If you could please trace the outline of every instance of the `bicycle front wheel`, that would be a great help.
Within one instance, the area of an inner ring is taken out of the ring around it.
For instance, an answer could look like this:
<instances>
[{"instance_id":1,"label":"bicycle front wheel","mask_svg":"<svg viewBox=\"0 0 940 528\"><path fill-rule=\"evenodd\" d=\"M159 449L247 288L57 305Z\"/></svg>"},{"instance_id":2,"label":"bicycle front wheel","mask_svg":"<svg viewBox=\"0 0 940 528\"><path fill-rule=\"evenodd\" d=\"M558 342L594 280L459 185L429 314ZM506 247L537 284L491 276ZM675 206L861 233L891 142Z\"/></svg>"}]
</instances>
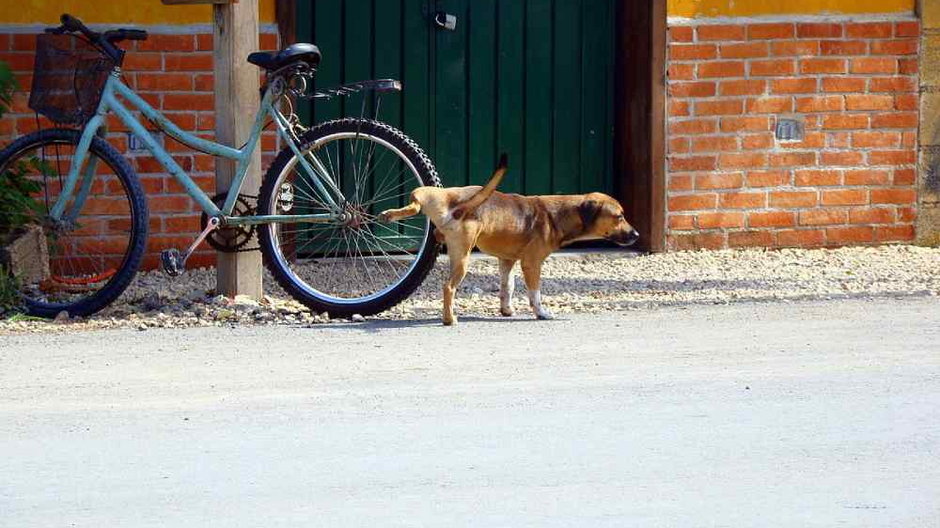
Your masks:
<instances>
[{"instance_id":1,"label":"bicycle front wheel","mask_svg":"<svg viewBox=\"0 0 940 528\"><path fill-rule=\"evenodd\" d=\"M97 312L118 297L126 288L139 267L145 248L147 233L147 205L136 175L125 159L105 141L97 137L93 139L73 191L65 200L61 213L55 219L51 213L62 192L80 139L78 130L50 129L35 132L19 139L0 152L0 172L12 188L0 190L0 217L12 223L15 250L8 250L9 265L0 270L17 291L17 303L31 316L54 317L64 310L71 316L86 316Z\"/></svg>"},{"instance_id":2,"label":"bicycle front wheel","mask_svg":"<svg viewBox=\"0 0 940 528\"><path fill-rule=\"evenodd\" d=\"M354 314L373 315L398 304L419 286L433 266L439 249L433 235L433 226L425 216L418 216L391 223L377 222L379 212L407 204L414 189L423 186L441 186L435 168L419 146L400 131L381 122L356 119L341 119L320 124L302 136L298 148L308 166L318 167L317 183L290 148L283 149L266 174L259 197L259 213L265 215L334 214L337 220L323 223L275 223L262 226L258 234L266 265L279 285L295 298L315 311L328 313L333 317L348 317Z\"/></svg>"}]
</instances>

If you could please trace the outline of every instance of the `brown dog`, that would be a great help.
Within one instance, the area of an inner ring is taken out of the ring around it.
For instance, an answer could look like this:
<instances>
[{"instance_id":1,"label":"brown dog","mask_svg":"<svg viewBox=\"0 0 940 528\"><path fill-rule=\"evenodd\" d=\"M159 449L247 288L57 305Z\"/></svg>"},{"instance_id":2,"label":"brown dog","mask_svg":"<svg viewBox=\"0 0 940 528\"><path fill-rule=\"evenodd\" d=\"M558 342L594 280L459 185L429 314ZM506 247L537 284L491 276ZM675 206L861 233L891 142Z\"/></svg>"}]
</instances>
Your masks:
<instances>
[{"instance_id":1,"label":"brown dog","mask_svg":"<svg viewBox=\"0 0 940 528\"><path fill-rule=\"evenodd\" d=\"M540 297L540 278L542 263L552 252L575 241L595 239L606 239L623 246L632 245L640 236L624 217L623 209L615 199L602 193L578 195L525 196L494 192L507 169L505 153L490 180L484 187L476 186L444 188L420 187L412 192L410 204L402 208L383 211L379 216L380 221L391 222L423 212L436 227L436 238L446 244L452 272L443 290L443 324L450 325L457 321L453 311L454 293L466 274L471 250L475 247L499 258L501 279L500 286L501 315L512 316L511 298L514 286L512 271L516 261L520 262L531 306L537 319L549 319L553 316L542 307Z\"/></svg>"}]
</instances>

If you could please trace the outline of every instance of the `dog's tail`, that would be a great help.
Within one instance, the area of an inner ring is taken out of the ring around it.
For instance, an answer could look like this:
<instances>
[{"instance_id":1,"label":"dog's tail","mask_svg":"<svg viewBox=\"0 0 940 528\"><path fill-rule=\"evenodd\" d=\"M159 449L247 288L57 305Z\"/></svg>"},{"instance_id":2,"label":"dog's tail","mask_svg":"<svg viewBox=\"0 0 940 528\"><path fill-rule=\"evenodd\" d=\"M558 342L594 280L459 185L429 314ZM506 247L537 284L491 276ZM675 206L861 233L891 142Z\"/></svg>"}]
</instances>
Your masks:
<instances>
[{"instance_id":1,"label":"dog's tail","mask_svg":"<svg viewBox=\"0 0 940 528\"><path fill-rule=\"evenodd\" d=\"M501 153L499 160L498 165L490 179L483 188L466 201L456 206L452 212L452 218L458 220L471 214L491 196L498 186L506 172L508 166L506 153Z\"/></svg>"}]
</instances>

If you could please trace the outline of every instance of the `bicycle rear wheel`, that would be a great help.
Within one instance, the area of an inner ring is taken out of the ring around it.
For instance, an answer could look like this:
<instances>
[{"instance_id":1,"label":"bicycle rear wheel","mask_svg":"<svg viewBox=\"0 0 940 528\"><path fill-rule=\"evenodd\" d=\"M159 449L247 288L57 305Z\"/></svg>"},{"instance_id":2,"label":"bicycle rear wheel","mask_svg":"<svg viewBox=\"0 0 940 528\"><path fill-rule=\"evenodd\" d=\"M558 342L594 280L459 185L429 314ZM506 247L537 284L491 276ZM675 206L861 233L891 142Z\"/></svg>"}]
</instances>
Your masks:
<instances>
[{"instance_id":1,"label":"bicycle rear wheel","mask_svg":"<svg viewBox=\"0 0 940 528\"><path fill-rule=\"evenodd\" d=\"M12 276L22 308L30 315L52 317L65 310L70 316L87 316L105 307L124 291L139 267L145 248L147 233L147 205L134 171L123 157L105 141L97 137L93 139L74 192L67 201L61 217L54 221L49 214L63 189L80 137L80 132L66 129L49 129L35 132L19 139L0 152L0 173L16 179L22 195L29 195L29 205L15 223L24 225L19 230L24 252L16 269L2 271ZM13 205L7 201L3 212L9 214Z\"/></svg>"},{"instance_id":2,"label":"bicycle rear wheel","mask_svg":"<svg viewBox=\"0 0 940 528\"><path fill-rule=\"evenodd\" d=\"M259 239L266 265L280 286L300 302L319 312L327 311L332 317L348 317L354 314L373 315L398 304L419 286L433 266L439 247L433 236L433 226L425 216L419 216L387 224L376 221L376 216L385 209L403 206L410 200L411 191L422 186L441 186L432 162L414 142L397 129L380 122L356 119L343 119L319 124L300 138L299 151L311 162L315 161L327 171L326 175L339 189L335 207L324 198L291 149L283 149L267 172L260 192L259 213L283 215L343 212L343 219L325 223L279 223L260 226Z\"/></svg>"}]
</instances>

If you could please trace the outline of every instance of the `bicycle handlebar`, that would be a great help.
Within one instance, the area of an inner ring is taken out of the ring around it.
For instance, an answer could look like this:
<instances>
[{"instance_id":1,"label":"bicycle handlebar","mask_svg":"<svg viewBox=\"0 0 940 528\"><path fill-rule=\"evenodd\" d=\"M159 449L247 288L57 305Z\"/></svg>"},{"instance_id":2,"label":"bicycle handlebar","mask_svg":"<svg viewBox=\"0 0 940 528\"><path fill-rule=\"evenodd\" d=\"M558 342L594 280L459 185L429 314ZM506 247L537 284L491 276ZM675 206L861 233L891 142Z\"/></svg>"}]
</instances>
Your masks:
<instances>
[{"instance_id":1,"label":"bicycle handlebar","mask_svg":"<svg viewBox=\"0 0 940 528\"><path fill-rule=\"evenodd\" d=\"M45 32L59 34L67 32L80 33L97 46L112 59L119 64L122 62L124 51L113 44L123 40L146 40L148 36L147 31L134 29L122 29L110 30L103 33L99 33L92 31L83 24L81 20L64 12L60 18L62 25L56 28L47 28Z\"/></svg>"}]
</instances>

